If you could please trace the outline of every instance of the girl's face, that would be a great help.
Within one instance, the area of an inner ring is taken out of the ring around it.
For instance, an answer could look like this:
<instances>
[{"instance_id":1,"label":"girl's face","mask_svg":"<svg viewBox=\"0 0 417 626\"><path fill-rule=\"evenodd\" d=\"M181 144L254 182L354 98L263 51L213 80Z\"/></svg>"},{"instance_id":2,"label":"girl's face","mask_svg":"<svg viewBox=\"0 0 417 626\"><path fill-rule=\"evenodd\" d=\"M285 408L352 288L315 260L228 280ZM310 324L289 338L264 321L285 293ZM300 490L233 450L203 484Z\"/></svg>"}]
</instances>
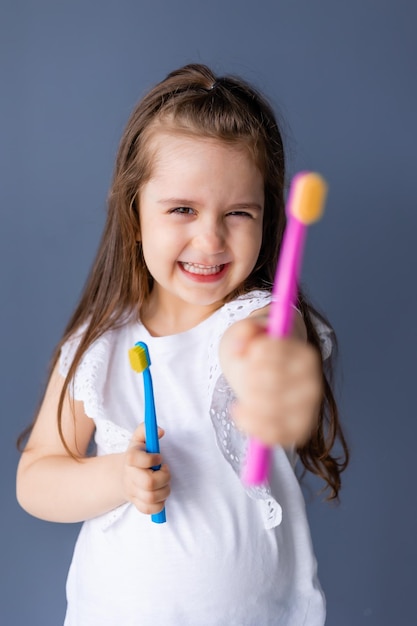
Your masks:
<instances>
[{"instance_id":1,"label":"girl's face","mask_svg":"<svg viewBox=\"0 0 417 626\"><path fill-rule=\"evenodd\" d=\"M151 140L153 164L150 180L142 187L139 197L141 231L139 235L147 268L154 279L154 286L146 309L151 317L161 311L172 320L180 320L185 316L197 322L222 305L226 297L242 283L253 270L261 247L264 204L264 182L261 174L247 150L216 140L160 131Z\"/></svg>"}]
</instances>

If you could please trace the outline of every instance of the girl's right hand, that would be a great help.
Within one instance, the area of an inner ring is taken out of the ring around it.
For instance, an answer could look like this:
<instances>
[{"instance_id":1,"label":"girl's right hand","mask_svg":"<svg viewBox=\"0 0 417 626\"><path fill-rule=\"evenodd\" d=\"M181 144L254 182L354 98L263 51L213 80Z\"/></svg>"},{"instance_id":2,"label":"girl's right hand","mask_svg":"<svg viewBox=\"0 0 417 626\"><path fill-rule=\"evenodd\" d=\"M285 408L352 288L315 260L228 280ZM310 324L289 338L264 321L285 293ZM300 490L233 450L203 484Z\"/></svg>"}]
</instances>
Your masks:
<instances>
[{"instance_id":1,"label":"girl's right hand","mask_svg":"<svg viewBox=\"0 0 417 626\"><path fill-rule=\"evenodd\" d=\"M162 459L160 454L145 452L145 433L144 422L135 430L125 455L125 459L123 471L123 487L125 499L133 504L141 512L145 514L154 514L159 512L164 508L165 502L170 493L170 472L168 466L162 463ZM163 429L158 428L158 437L162 437L164 433ZM155 471L150 468L161 464L161 468Z\"/></svg>"}]
</instances>

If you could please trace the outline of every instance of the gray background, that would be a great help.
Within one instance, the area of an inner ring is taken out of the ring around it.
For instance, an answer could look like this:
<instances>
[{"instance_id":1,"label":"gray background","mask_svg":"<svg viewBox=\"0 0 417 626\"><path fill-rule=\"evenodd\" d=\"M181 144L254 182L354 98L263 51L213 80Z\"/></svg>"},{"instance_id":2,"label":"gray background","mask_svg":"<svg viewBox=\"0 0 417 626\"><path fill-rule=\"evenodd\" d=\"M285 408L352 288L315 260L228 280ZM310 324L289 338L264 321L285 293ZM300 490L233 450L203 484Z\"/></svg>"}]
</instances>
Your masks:
<instances>
[{"instance_id":1,"label":"gray background","mask_svg":"<svg viewBox=\"0 0 417 626\"><path fill-rule=\"evenodd\" d=\"M1 314L1 548L0 623L6 625L56 626L62 622L65 607L64 582L78 526L41 522L26 515L15 502L14 481L17 458L13 440L35 411L51 354L77 298L96 249L104 218L105 201L119 139L132 107L145 90L172 69L187 62L204 61L218 71L240 73L266 93L285 120L290 174L304 168L321 171L330 184L325 218L309 234L303 280L315 302L328 314L338 333L341 351L337 391L353 455L338 508L306 496L321 580L328 598L329 626L416 626L416 514L414 450L417 433L416 401L415 260L417 67L416 4L410 0L321 0L268 0L247 4L239 0L212 0L203 4L189 0L37 1L1 0L0 10L1 109L0 114Z\"/></svg>"}]
</instances>

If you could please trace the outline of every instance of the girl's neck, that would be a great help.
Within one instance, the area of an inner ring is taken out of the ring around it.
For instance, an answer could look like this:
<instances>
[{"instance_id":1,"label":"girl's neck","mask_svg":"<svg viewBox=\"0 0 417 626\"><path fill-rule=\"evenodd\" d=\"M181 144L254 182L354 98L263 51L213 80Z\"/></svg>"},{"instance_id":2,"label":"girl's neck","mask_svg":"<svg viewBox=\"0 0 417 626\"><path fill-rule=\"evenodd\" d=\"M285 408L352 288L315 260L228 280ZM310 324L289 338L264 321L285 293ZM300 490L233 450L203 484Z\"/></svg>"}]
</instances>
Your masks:
<instances>
[{"instance_id":1,"label":"girl's neck","mask_svg":"<svg viewBox=\"0 0 417 626\"><path fill-rule=\"evenodd\" d=\"M155 337L173 335L188 331L198 325L209 317L222 306L222 303L216 303L212 305L202 306L195 306L185 303L181 306L177 307L165 307L161 301L157 301L152 295L143 306L140 312L140 318L142 323L151 335Z\"/></svg>"}]
</instances>

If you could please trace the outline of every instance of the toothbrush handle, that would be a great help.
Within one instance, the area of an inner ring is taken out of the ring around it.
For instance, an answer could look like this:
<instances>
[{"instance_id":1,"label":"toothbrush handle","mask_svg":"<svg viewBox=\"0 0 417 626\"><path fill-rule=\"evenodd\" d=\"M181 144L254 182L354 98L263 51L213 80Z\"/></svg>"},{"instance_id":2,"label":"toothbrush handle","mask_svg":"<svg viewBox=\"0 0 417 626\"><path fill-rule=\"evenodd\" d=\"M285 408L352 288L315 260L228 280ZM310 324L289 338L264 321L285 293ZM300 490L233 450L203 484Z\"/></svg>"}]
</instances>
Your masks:
<instances>
[{"instance_id":1,"label":"toothbrush handle","mask_svg":"<svg viewBox=\"0 0 417 626\"><path fill-rule=\"evenodd\" d=\"M166 518L165 507L163 510L158 513L154 514L151 515L151 518L152 522L159 524L161 523L165 523L166 522Z\"/></svg>"},{"instance_id":2,"label":"toothbrush handle","mask_svg":"<svg viewBox=\"0 0 417 626\"><path fill-rule=\"evenodd\" d=\"M268 475L270 462L271 450L256 439L251 438L249 441L247 452L246 461L243 471L242 479L246 485L255 485L260 484L265 481Z\"/></svg>"},{"instance_id":3,"label":"toothbrush handle","mask_svg":"<svg viewBox=\"0 0 417 626\"><path fill-rule=\"evenodd\" d=\"M292 329L294 313L294 307L297 297L297 288L306 233L306 226L290 215L283 238L280 256L275 278L267 330L269 335L277 338L288 336ZM249 439L245 465L242 477L246 485L257 485L265 482L268 476L271 449L255 439Z\"/></svg>"},{"instance_id":4,"label":"toothbrush handle","mask_svg":"<svg viewBox=\"0 0 417 626\"><path fill-rule=\"evenodd\" d=\"M149 368L146 368L143 373L144 377L145 395L146 399L145 406L145 444L147 452L155 453L159 453L160 451L157 426L152 380ZM151 518L154 523L162 523L166 522L166 517L165 508L158 513L151 515ZM161 465L151 467L152 470L157 471L160 469Z\"/></svg>"},{"instance_id":5,"label":"toothbrush handle","mask_svg":"<svg viewBox=\"0 0 417 626\"><path fill-rule=\"evenodd\" d=\"M294 306L297 301L297 290L307 229L305 225L291 215L288 220L282 243L280 255L275 277L267 331L269 335L278 338L290 335L292 330L294 315Z\"/></svg>"}]
</instances>

